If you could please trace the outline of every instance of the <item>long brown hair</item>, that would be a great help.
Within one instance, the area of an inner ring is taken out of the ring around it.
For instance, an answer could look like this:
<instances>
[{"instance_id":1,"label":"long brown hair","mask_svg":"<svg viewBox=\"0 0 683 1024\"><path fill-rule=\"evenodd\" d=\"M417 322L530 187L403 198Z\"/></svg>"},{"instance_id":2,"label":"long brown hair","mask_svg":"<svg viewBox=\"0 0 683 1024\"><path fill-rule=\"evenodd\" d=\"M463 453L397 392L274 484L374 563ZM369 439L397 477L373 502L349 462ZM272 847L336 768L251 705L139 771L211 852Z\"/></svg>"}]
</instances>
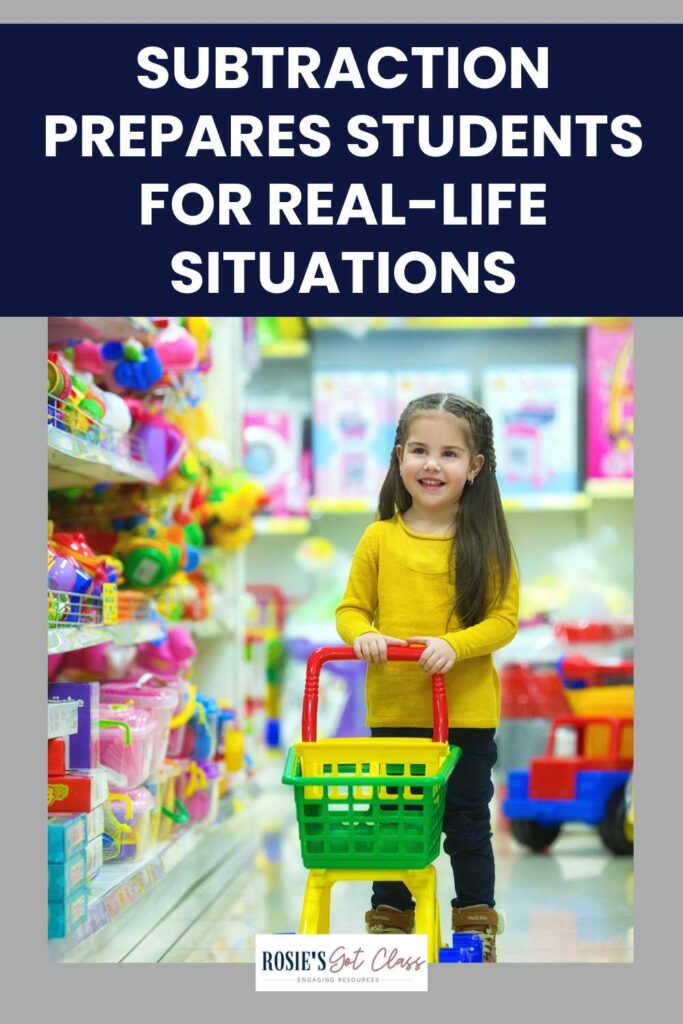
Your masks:
<instances>
[{"instance_id":1,"label":"long brown hair","mask_svg":"<svg viewBox=\"0 0 683 1024\"><path fill-rule=\"evenodd\" d=\"M456 584L455 614L464 628L483 621L489 609L507 592L514 555L503 511L496 475L496 459L493 441L493 425L490 417L480 405L468 399L448 393L436 393L417 398L410 402L401 415L396 431L389 469L379 494L378 519L387 520L411 507L412 500L401 479L397 445L404 446L412 419L423 414L436 411L449 413L462 422L467 432L472 455L484 455L484 464L471 485L466 484L457 506L452 554L452 567Z\"/></svg>"}]
</instances>

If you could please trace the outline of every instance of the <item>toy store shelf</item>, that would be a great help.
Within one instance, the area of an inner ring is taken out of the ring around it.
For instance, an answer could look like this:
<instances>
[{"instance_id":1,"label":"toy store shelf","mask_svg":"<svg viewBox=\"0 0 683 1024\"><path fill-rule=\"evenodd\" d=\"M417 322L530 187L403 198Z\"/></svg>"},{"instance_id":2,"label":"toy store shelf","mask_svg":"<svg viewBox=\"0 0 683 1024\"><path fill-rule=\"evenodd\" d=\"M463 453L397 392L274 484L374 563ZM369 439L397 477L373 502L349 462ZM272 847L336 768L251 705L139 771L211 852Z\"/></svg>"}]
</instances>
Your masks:
<instances>
[{"instance_id":1,"label":"toy store shelf","mask_svg":"<svg viewBox=\"0 0 683 1024\"><path fill-rule=\"evenodd\" d=\"M590 495L585 493L575 493L571 494L531 494L513 498L503 498L503 507L506 512L523 511L582 511L591 507L592 499Z\"/></svg>"},{"instance_id":2,"label":"toy store shelf","mask_svg":"<svg viewBox=\"0 0 683 1024\"><path fill-rule=\"evenodd\" d=\"M90 891L88 919L67 938L48 942L50 960L66 962L116 962L122 959L202 880L228 860L234 874L245 869L256 853L258 841L252 813L237 814L232 811L232 798L223 798L218 824L210 826L195 825L164 844L156 844L143 859L106 863L94 880Z\"/></svg>"},{"instance_id":3,"label":"toy store shelf","mask_svg":"<svg viewBox=\"0 0 683 1024\"><path fill-rule=\"evenodd\" d=\"M154 484L158 482L155 474L149 466L112 451L107 451L85 439L61 430L53 426L48 426L48 485L50 489L75 486L85 487L100 483L145 483Z\"/></svg>"},{"instance_id":4,"label":"toy store shelf","mask_svg":"<svg viewBox=\"0 0 683 1024\"><path fill-rule=\"evenodd\" d=\"M590 479L586 481L586 492L594 498L605 498L616 499L633 498L634 494L634 484L633 479Z\"/></svg>"},{"instance_id":5,"label":"toy store shelf","mask_svg":"<svg viewBox=\"0 0 683 1024\"><path fill-rule=\"evenodd\" d=\"M411 330L417 329L434 331L455 330L508 329L526 329L556 327L570 328L583 327L591 322L603 318L577 317L387 317L340 317L336 318L310 317L307 322L315 330L342 330L360 336L369 330L379 332ZM620 323L622 318L616 318Z\"/></svg>"},{"instance_id":6,"label":"toy store shelf","mask_svg":"<svg viewBox=\"0 0 683 1024\"><path fill-rule=\"evenodd\" d=\"M121 646L126 646L155 641L163 637L163 626L161 621L123 623L119 625L104 625L100 624L53 627L48 629L48 654L64 653L107 642L112 642Z\"/></svg>"},{"instance_id":7,"label":"toy store shelf","mask_svg":"<svg viewBox=\"0 0 683 1024\"><path fill-rule=\"evenodd\" d=\"M145 318L122 317L48 317L48 343L55 343L76 339L88 339L96 341L137 339L143 341L149 338L155 333L152 324Z\"/></svg>"},{"instance_id":8,"label":"toy store shelf","mask_svg":"<svg viewBox=\"0 0 683 1024\"><path fill-rule=\"evenodd\" d=\"M503 498L503 506L506 512L525 511L581 511L591 507L593 497L586 493L575 493L573 494L531 494L513 498ZM332 514L373 514L377 505L361 499L320 499L314 498L309 500L309 509L313 515Z\"/></svg>"},{"instance_id":9,"label":"toy store shelf","mask_svg":"<svg viewBox=\"0 0 683 1024\"><path fill-rule=\"evenodd\" d=\"M304 516L275 516L271 517L261 516L257 516L254 520L255 532L259 535L286 535L305 534L309 532L311 528L311 522L309 518Z\"/></svg>"},{"instance_id":10,"label":"toy store shelf","mask_svg":"<svg viewBox=\"0 0 683 1024\"><path fill-rule=\"evenodd\" d=\"M229 622L214 618L207 618L200 620L181 620L178 624L187 628L193 636L200 638L204 638L227 637L234 636L235 632L234 628Z\"/></svg>"},{"instance_id":11,"label":"toy store shelf","mask_svg":"<svg viewBox=\"0 0 683 1024\"><path fill-rule=\"evenodd\" d=\"M370 514L376 509L376 503L372 503L364 499L331 499L311 498L309 501L309 509L313 515L328 514Z\"/></svg>"},{"instance_id":12,"label":"toy store shelf","mask_svg":"<svg viewBox=\"0 0 683 1024\"><path fill-rule=\"evenodd\" d=\"M305 358L310 354L310 343L304 339L294 339L264 344L260 344L258 350L262 359L282 359Z\"/></svg>"}]
</instances>

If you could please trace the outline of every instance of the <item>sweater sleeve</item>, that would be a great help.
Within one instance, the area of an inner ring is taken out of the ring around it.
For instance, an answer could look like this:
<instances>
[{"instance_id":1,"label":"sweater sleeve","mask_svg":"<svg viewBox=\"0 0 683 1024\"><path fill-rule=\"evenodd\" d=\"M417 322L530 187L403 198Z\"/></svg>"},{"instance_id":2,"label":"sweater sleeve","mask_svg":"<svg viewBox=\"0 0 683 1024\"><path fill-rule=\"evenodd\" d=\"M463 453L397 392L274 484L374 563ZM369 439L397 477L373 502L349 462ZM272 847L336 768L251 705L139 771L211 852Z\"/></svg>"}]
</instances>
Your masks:
<instances>
[{"instance_id":1,"label":"sweater sleeve","mask_svg":"<svg viewBox=\"0 0 683 1024\"><path fill-rule=\"evenodd\" d=\"M490 654L508 644L517 633L519 608L519 579L517 567L513 560L508 588L505 594L491 610L485 619L475 625L444 634L440 637L450 644L459 660Z\"/></svg>"},{"instance_id":2,"label":"sweater sleeve","mask_svg":"<svg viewBox=\"0 0 683 1024\"><path fill-rule=\"evenodd\" d=\"M352 560L348 581L342 601L336 610L336 626L338 634L347 645L351 645L358 636L366 632L380 632L373 625L377 608L378 551L371 530L366 530L358 544Z\"/></svg>"}]
</instances>

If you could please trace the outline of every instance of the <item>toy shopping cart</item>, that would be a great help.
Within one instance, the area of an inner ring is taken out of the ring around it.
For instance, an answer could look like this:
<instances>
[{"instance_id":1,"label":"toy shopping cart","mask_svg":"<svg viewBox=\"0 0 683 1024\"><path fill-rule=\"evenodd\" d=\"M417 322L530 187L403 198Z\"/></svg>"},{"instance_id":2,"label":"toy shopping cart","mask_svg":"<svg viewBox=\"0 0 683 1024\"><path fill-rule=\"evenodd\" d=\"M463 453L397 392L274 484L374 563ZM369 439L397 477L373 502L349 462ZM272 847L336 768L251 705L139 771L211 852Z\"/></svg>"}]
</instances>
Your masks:
<instances>
[{"instance_id":1,"label":"toy shopping cart","mask_svg":"<svg viewBox=\"0 0 683 1024\"><path fill-rule=\"evenodd\" d=\"M302 719L302 740L290 748L282 781L293 786L303 863L310 869L300 927L302 933L329 932L329 901L331 885L340 880L402 880L416 899L416 932L427 933L429 960L437 960L440 938L435 869L432 864L439 852L447 781L461 754L460 747L449 747L447 708L444 675L432 676L433 710L433 739L411 738L351 738L317 739L317 707L320 668L328 661L357 659L352 647L321 647L308 660ZM418 661L422 653L422 647L388 647L388 661Z\"/></svg>"}]
</instances>

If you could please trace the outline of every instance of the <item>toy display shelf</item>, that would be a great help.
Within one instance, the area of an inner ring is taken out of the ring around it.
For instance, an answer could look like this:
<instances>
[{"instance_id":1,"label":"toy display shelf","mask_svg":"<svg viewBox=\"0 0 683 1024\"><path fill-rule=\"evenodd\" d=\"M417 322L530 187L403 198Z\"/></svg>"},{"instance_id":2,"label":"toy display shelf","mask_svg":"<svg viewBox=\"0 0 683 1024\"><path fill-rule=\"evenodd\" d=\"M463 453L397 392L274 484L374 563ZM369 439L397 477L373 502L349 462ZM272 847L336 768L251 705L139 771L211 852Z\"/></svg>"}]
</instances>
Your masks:
<instances>
[{"instance_id":1,"label":"toy display shelf","mask_svg":"<svg viewBox=\"0 0 683 1024\"><path fill-rule=\"evenodd\" d=\"M72 594L56 591L48 592L54 609L67 605L69 621L48 621L48 654L64 653L106 642L112 642L122 647L162 639L164 628L155 606L144 594L132 591L119 590L116 603L118 617L116 622L107 622L101 597Z\"/></svg>"},{"instance_id":2,"label":"toy display shelf","mask_svg":"<svg viewBox=\"0 0 683 1024\"><path fill-rule=\"evenodd\" d=\"M584 511L592 506L592 498L590 494L583 492L572 494L531 494L513 498L503 498L503 507L506 512L525 511ZM374 513L377 504L360 499L340 500L312 498L308 504L313 515L332 514L362 514L366 515Z\"/></svg>"},{"instance_id":3,"label":"toy display shelf","mask_svg":"<svg viewBox=\"0 0 683 1024\"><path fill-rule=\"evenodd\" d=\"M203 880L214 873L221 890L226 883L220 872L222 865L233 876L247 869L258 849L258 799L242 813L233 813L233 799L229 796L220 800L218 821L211 826L196 824L180 833L168 842L155 844L145 856L137 861L123 860L106 863L93 881L89 897L88 919L67 938L47 941L51 961L70 962L118 962L125 958L175 906ZM209 891L206 898L209 904L217 894Z\"/></svg>"},{"instance_id":4,"label":"toy display shelf","mask_svg":"<svg viewBox=\"0 0 683 1024\"><path fill-rule=\"evenodd\" d=\"M586 490L593 498L618 499L626 499L634 497L634 483L633 479L590 479L586 481Z\"/></svg>"},{"instance_id":5,"label":"toy display shelf","mask_svg":"<svg viewBox=\"0 0 683 1024\"><path fill-rule=\"evenodd\" d=\"M305 339L292 339L262 344L259 344L258 351L262 359L287 359L306 358L310 353L310 343Z\"/></svg>"},{"instance_id":6,"label":"toy display shelf","mask_svg":"<svg viewBox=\"0 0 683 1024\"><path fill-rule=\"evenodd\" d=\"M209 617L204 619L196 620L185 619L177 623L187 628L194 637L202 639L204 638L231 637L235 635L234 627L228 621L214 617Z\"/></svg>"},{"instance_id":7,"label":"toy display shelf","mask_svg":"<svg viewBox=\"0 0 683 1024\"><path fill-rule=\"evenodd\" d=\"M300 535L308 533L311 528L311 520L305 516L256 516L254 520L255 533L259 535Z\"/></svg>"},{"instance_id":8,"label":"toy display shelf","mask_svg":"<svg viewBox=\"0 0 683 1024\"><path fill-rule=\"evenodd\" d=\"M433 331L498 329L502 330L544 328L568 328L585 327L595 319L602 318L578 317L415 317L341 318L311 317L308 324L315 330L340 330L361 336L368 331L379 332L421 330ZM622 318L615 318L612 323L623 323Z\"/></svg>"},{"instance_id":9,"label":"toy display shelf","mask_svg":"<svg viewBox=\"0 0 683 1024\"><path fill-rule=\"evenodd\" d=\"M96 341L137 339L143 341L151 338L156 331L148 318L128 317L48 317L48 343L55 344L72 340L90 339Z\"/></svg>"},{"instance_id":10,"label":"toy display shelf","mask_svg":"<svg viewBox=\"0 0 683 1024\"><path fill-rule=\"evenodd\" d=\"M107 642L112 642L120 646L126 646L159 640L164 634L162 623L158 621L134 622L117 625L105 625L99 624L76 626L55 626L48 628L48 654L64 653Z\"/></svg>"},{"instance_id":11,"label":"toy display shelf","mask_svg":"<svg viewBox=\"0 0 683 1024\"><path fill-rule=\"evenodd\" d=\"M87 487L99 483L138 483L157 484L158 480L152 469L144 460L144 451L137 436L123 434L106 425L96 421L69 403L50 397L48 401L48 487L52 489L74 486ZM83 432L72 432L66 425L76 417L82 422Z\"/></svg>"}]
</instances>

